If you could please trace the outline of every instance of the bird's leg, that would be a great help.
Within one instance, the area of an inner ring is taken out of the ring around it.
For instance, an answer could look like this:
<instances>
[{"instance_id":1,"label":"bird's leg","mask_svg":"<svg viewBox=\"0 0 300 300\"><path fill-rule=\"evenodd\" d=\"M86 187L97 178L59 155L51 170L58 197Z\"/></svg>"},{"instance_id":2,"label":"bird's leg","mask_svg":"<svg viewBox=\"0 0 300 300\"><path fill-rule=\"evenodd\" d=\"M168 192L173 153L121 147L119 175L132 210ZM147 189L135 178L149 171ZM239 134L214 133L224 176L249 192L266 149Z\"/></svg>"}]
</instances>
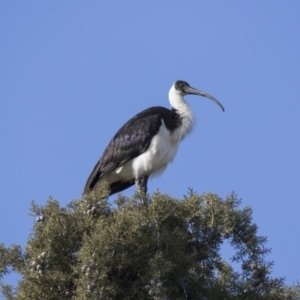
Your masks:
<instances>
[{"instance_id":1,"label":"bird's leg","mask_svg":"<svg viewBox=\"0 0 300 300\"><path fill-rule=\"evenodd\" d=\"M149 176L144 176L143 178L137 179L135 181L136 186L138 191L140 194L140 198L143 204L147 206L148 205L147 200L147 184Z\"/></svg>"},{"instance_id":2,"label":"bird's leg","mask_svg":"<svg viewBox=\"0 0 300 300\"><path fill-rule=\"evenodd\" d=\"M146 196L147 193L147 184L149 176L145 175L147 176L144 176L143 180L142 187Z\"/></svg>"},{"instance_id":3,"label":"bird's leg","mask_svg":"<svg viewBox=\"0 0 300 300\"><path fill-rule=\"evenodd\" d=\"M138 190L143 192L146 196L147 192L147 184L149 176L145 175L147 176L142 177L144 178L139 178L135 180L135 183Z\"/></svg>"}]
</instances>

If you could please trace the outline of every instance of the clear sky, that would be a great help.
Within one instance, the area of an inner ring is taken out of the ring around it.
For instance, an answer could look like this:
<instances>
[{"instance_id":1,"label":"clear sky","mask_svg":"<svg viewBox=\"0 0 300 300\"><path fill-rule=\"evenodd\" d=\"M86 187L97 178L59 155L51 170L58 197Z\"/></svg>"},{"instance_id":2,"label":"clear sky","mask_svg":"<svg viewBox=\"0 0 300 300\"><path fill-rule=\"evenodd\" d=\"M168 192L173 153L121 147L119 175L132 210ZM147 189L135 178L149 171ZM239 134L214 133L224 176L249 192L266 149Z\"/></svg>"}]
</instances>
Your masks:
<instances>
[{"instance_id":1,"label":"clear sky","mask_svg":"<svg viewBox=\"0 0 300 300\"><path fill-rule=\"evenodd\" d=\"M50 195L58 199L62 206L81 195L86 179L112 136L124 122L145 108L158 105L169 107L168 92L174 80L182 79L216 97L225 106L225 112L208 99L192 96L185 97L193 108L197 121L193 133L182 143L174 162L160 178L150 181L148 185L150 194L157 189L180 198L186 194L189 186L199 192L215 192L224 197L234 189L243 200L243 205L253 207L255 220L259 227L259 234L268 237L268 246L273 250L267 259L275 261L273 276L285 276L288 285L299 279L300 179L300 98L300 0L278 1L265 0L239 1L30 1L4 1L0 3L0 135L1 139L0 158L1 209L0 214L0 241L8 246L12 243L25 245L34 221L28 214L31 200L43 205ZM132 195L133 187L124 194Z\"/></svg>"}]
</instances>

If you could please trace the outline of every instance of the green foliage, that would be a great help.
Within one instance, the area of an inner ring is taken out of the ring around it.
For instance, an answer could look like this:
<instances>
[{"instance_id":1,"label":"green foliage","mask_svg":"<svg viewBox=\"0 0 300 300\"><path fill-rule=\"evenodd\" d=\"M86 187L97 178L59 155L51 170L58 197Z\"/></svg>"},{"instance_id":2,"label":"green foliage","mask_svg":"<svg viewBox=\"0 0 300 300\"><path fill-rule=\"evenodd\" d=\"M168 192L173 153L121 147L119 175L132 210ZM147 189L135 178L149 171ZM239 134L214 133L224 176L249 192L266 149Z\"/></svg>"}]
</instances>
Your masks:
<instances>
[{"instance_id":1,"label":"green foliage","mask_svg":"<svg viewBox=\"0 0 300 300\"><path fill-rule=\"evenodd\" d=\"M101 198L107 193L104 186L86 196L81 199L72 201L65 207L60 207L57 200L50 198L45 205L40 207L33 202L31 208L31 214L37 218L32 233L24 250L15 245L8 248L0 244L0 276L8 274L11 268L23 276L15 290L2 282L2 294L7 299L79 299L216 299L275 299L300 299L300 289L299 284L289 287L284 285L283 278L271 278L272 262L265 261L269 250L265 247L267 239L257 235L257 227L252 221L252 210L248 207L242 209L240 201L233 192L223 200L216 194L198 195L191 190L182 201L156 191L151 197L135 193L131 199L119 195L114 204L109 204L106 198ZM225 240L230 243L234 252L232 259L242 267L240 272L234 271L230 264L222 259L220 249Z\"/></svg>"}]
</instances>

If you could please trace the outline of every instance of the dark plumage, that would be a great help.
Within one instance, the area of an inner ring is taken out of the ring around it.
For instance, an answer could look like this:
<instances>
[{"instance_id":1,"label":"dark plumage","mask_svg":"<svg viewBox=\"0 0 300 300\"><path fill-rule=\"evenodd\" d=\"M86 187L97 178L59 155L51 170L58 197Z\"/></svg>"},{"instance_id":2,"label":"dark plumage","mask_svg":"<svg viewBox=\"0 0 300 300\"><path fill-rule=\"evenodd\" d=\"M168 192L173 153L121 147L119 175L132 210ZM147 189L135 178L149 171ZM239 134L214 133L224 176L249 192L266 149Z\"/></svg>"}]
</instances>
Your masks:
<instances>
[{"instance_id":1,"label":"dark plumage","mask_svg":"<svg viewBox=\"0 0 300 300\"><path fill-rule=\"evenodd\" d=\"M171 110L160 106L149 108L139 113L124 124L113 137L104 151L102 156L95 166L86 183L84 191L86 193L93 189L95 185L103 176L119 167L128 161L136 157L147 150L154 135L156 135L163 120L166 126L171 132L181 124L181 119L174 108ZM124 190L135 184L135 180L133 177L132 180L127 182L121 181L114 182L110 187L111 191L110 195Z\"/></svg>"}]
</instances>

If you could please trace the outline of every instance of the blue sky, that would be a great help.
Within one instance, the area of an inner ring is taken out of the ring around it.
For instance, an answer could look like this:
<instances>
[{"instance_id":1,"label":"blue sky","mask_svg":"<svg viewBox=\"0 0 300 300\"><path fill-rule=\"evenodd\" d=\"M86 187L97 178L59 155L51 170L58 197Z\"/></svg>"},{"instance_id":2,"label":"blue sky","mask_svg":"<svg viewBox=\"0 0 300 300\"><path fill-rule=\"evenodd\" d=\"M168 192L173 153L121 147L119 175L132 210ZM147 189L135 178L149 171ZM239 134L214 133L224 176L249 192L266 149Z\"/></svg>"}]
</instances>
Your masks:
<instances>
[{"instance_id":1,"label":"blue sky","mask_svg":"<svg viewBox=\"0 0 300 300\"><path fill-rule=\"evenodd\" d=\"M34 220L28 216L31 199L43 205L50 195L58 199L62 206L81 195L86 179L112 136L124 122L145 108L158 105L169 107L168 92L174 80L182 79L216 97L226 108L225 114L211 101L195 96L185 97L193 108L197 121L193 133L182 143L174 162L160 178L150 181L148 185L150 194L157 189L180 198L187 193L188 186L199 192L215 192L224 197L234 189L243 200L243 205L253 207L255 220L259 227L259 234L268 237L268 246L273 249L268 259L275 261L273 276L286 276L286 282L290 284L299 279L300 177L300 101L299 97L300 77L300 4L299 0L281 1L174 1L150 1L9 1L0 1L0 125L1 147L0 164L1 199L0 222L0 242L25 245ZM124 194L131 195L134 189L129 189Z\"/></svg>"}]
</instances>

